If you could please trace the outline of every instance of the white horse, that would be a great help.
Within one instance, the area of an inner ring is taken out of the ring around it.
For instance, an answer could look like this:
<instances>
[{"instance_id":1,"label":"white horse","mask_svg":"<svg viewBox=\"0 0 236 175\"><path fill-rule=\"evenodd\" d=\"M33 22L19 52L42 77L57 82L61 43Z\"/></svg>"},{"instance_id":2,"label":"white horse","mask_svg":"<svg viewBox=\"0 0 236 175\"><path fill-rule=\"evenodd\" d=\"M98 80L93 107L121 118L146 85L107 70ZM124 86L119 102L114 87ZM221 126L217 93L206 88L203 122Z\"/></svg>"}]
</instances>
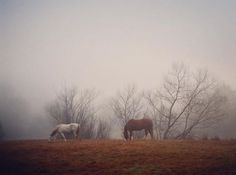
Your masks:
<instances>
[{"instance_id":1,"label":"white horse","mask_svg":"<svg viewBox=\"0 0 236 175\"><path fill-rule=\"evenodd\" d=\"M50 135L49 141L55 140L56 138L55 139L56 134L60 134L60 136L65 140L63 141L67 141L65 136L64 133L73 133L73 135L75 139L79 137L79 131L80 125L77 123L72 123L68 124L60 124L56 126L53 130Z\"/></svg>"}]
</instances>

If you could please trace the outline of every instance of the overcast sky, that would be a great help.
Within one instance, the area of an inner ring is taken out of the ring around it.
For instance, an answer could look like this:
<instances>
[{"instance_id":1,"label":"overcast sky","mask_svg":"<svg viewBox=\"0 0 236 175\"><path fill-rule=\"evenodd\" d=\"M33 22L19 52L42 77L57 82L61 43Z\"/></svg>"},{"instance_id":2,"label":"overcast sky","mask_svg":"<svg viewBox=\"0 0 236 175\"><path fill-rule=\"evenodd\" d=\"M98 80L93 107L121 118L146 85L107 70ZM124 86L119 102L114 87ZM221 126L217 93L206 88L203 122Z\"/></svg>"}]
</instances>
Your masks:
<instances>
[{"instance_id":1,"label":"overcast sky","mask_svg":"<svg viewBox=\"0 0 236 175\"><path fill-rule=\"evenodd\" d=\"M236 0L231 0L129 0L106 0L83 1L35 0L0 0L0 83L13 87L16 92L28 100L31 105L43 104L55 94L64 84L87 88L93 87L105 93L110 94L134 82L139 88L144 89L155 87L159 85L164 75L174 62L183 62L191 68L205 68L217 77L236 89Z\"/></svg>"}]
</instances>

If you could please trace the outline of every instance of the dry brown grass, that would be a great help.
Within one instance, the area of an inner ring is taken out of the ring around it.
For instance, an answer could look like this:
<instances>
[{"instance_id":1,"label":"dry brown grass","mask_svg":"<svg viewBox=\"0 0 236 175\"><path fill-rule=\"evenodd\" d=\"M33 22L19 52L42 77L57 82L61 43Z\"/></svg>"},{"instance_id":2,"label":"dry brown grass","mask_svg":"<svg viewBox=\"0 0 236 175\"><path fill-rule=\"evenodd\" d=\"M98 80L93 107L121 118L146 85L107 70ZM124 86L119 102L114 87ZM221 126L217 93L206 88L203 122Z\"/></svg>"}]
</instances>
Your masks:
<instances>
[{"instance_id":1,"label":"dry brown grass","mask_svg":"<svg viewBox=\"0 0 236 175\"><path fill-rule=\"evenodd\" d=\"M223 175L236 174L236 141L195 141L191 140L187 141L162 141L140 140L127 142L120 140L93 140L69 141L66 143L59 141L52 143L42 140L36 140L34 141L13 141L0 143L0 174L78 174L82 175L87 174L130 174L139 175L144 174L173 175L178 174L182 175L186 174L207 175Z\"/></svg>"}]
</instances>

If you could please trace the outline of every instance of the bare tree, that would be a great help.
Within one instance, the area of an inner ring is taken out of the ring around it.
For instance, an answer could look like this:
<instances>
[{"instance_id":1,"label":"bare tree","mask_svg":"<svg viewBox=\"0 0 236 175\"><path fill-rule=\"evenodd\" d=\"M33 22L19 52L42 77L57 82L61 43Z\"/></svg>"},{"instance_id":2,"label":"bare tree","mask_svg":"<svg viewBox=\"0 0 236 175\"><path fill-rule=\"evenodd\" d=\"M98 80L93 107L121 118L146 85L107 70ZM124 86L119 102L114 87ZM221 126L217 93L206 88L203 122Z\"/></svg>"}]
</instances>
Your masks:
<instances>
[{"instance_id":1,"label":"bare tree","mask_svg":"<svg viewBox=\"0 0 236 175\"><path fill-rule=\"evenodd\" d=\"M189 136L195 129L208 127L213 125L225 116L224 105L227 99L220 93L219 88L219 84L213 79L209 75L207 71L199 71L195 73L190 73L187 69L183 64L174 64L172 69L164 80L163 86L161 90L151 91L146 94L146 98L148 102L152 112L156 129L159 133L159 137L163 139L172 138L185 138Z\"/></svg>"},{"instance_id":2,"label":"bare tree","mask_svg":"<svg viewBox=\"0 0 236 175\"><path fill-rule=\"evenodd\" d=\"M118 92L116 96L112 98L111 102L110 104L113 111L115 117L118 121L121 128L122 130L128 121L128 120L132 119L139 118L143 112L143 108L144 106L142 102L142 100L143 96L139 93L138 94L137 88L133 85L134 86L129 86L122 92Z\"/></svg>"},{"instance_id":3,"label":"bare tree","mask_svg":"<svg viewBox=\"0 0 236 175\"><path fill-rule=\"evenodd\" d=\"M46 111L48 112L50 117L54 119L57 123L72 123L70 122L80 123L81 126L80 135L83 138L90 138L94 137L95 133L95 119L96 111L95 107L94 102L97 96L95 90L85 89L87 90L82 90L78 93L78 89L73 87L74 88L64 88L62 92L57 96L57 98L46 107Z\"/></svg>"},{"instance_id":4,"label":"bare tree","mask_svg":"<svg viewBox=\"0 0 236 175\"><path fill-rule=\"evenodd\" d=\"M101 120L101 118L98 122L96 134L96 138L101 139L109 138L111 129L111 124L106 120Z\"/></svg>"},{"instance_id":5,"label":"bare tree","mask_svg":"<svg viewBox=\"0 0 236 175\"><path fill-rule=\"evenodd\" d=\"M95 117L89 117L85 119L80 123L80 137L87 139L95 138L96 136L96 121Z\"/></svg>"}]
</instances>

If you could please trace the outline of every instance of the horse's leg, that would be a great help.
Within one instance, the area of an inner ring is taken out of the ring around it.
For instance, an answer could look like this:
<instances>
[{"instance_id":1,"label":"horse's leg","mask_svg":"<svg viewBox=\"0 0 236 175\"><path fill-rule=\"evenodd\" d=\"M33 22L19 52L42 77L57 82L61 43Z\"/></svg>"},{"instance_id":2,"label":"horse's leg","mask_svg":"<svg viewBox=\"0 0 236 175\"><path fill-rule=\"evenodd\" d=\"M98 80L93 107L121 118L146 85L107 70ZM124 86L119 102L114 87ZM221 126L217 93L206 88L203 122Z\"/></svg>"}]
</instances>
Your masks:
<instances>
[{"instance_id":1,"label":"horse's leg","mask_svg":"<svg viewBox=\"0 0 236 175\"><path fill-rule=\"evenodd\" d=\"M132 139L133 135L133 131L130 131L130 141Z\"/></svg>"},{"instance_id":2,"label":"horse's leg","mask_svg":"<svg viewBox=\"0 0 236 175\"><path fill-rule=\"evenodd\" d=\"M64 134L61 132L60 131L60 135L63 137L64 141L67 141Z\"/></svg>"},{"instance_id":3,"label":"horse's leg","mask_svg":"<svg viewBox=\"0 0 236 175\"><path fill-rule=\"evenodd\" d=\"M150 133L152 140L153 138L153 129L151 129L153 128L149 129L149 133Z\"/></svg>"},{"instance_id":4,"label":"horse's leg","mask_svg":"<svg viewBox=\"0 0 236 175\"><path fill-rule=\"evenodd\" d=\"M80 130L80 126L78 126L76 132L75 130L76 135L76 139L80 140L79 139L79 135L80 131L78 130Z\"/></svg>"},{"instance_id":5,"label":"horse's leg","mask_svg":"<svg viewBox=\"0 0 236 175\"><path fill-rule=\"evenodd\" d=\"M145 129L145 141L147 139L148 131L149 130Z\"/></svg>"},{"instance_id":6,"label":"horse's leg","mask_svg":"<svg viewBox=\"0 0 236 175\"><path fill-rule=\"evenodd\" d=\"M76 140L77 136L76 131L73 131L74 140L75 138Z\"/></svg>"}]
</instances>

